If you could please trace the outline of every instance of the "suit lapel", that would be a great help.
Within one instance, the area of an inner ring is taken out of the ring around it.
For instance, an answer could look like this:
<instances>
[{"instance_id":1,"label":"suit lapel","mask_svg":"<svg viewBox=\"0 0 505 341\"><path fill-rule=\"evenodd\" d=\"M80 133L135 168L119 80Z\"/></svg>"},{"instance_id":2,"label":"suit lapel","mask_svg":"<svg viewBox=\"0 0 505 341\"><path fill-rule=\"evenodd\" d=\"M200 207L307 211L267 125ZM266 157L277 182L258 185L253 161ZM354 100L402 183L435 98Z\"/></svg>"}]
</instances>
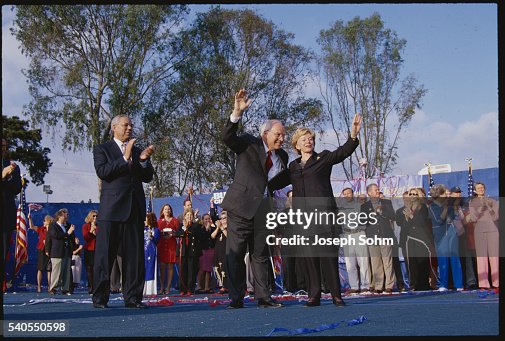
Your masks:
<instances>
[{"instance_id":1,"label":"suit lapel","mask_svg":"<svg viewBox=\"0 0 505 341\"><path fill-rule=\"evenodd\" d=\"M120 148L114 140L109 140L111 141L107 142L107 147L111 153L111 156L115 159L119 158L123 156L123 154Z\"/></svg>"},{"instance_id":2,"label":"suit lapel","mask_svg":"<svg viewBox=\"0 0 505 341\"><path fill-rule=\"evenodd\" d=\"M263 172L266 178L268 178L268 174L266 170L266 153L264 148L263 141L261 138L258 138L258 140L257 147L258 145L257 151L259 160L260 160Z\"/></svg>"},{"instance_id":3,"label":"suit lapel","mask_svg":"<svg viewBox=\"0 0 505 341\"><path fill-rule=\"evenodd\" d=\"M313 152L313 153L309 159L307 161L305 165L305 169L306 168L310 166L314 163L316 162L318 155L316 152Z\"/></svg>"}]
</instances>

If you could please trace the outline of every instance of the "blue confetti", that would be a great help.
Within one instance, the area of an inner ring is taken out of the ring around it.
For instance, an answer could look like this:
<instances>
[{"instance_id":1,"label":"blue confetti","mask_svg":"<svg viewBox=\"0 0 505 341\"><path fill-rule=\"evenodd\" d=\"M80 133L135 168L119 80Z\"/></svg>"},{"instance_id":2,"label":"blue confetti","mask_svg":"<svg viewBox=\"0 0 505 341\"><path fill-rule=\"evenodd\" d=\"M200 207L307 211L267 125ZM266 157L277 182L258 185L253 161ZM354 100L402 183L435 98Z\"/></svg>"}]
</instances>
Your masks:
<instances>
[{"instance_id":1,"label":"blue confetti","mask_svg":"<svg viewBox=\"0 0 505 341\"><path fill-rule=\"evenodd\" d=\"M347 326L352 326L356 325L361 324L368 318L362 315L355 319L347 321L345 320L331 324L323 324L318 327L313 329L307 328L299 328L294 330L290 330L285 328L275 328L266 335L268 336L272 336L272 334L279 332L286 332L290 335L298 335L303 334L314 333L323 331L337 328L341 323L347 323Z\"/></svg>"}]
</instances>

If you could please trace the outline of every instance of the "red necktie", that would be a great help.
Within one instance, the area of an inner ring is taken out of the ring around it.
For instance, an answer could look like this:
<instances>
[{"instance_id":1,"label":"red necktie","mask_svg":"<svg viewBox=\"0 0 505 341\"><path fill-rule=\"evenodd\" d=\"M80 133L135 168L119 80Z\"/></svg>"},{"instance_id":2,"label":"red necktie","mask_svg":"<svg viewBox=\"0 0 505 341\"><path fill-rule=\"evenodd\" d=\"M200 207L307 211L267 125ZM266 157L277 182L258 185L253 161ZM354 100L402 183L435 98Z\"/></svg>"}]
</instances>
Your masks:
<instances>
[{"instance_id":1,"label":"red necktie","mask_svg":"<svg viewBox=\"0 0 505 341\"><path fill-rule=\"evenodd\" d=\"M273 152L269 151L268 150L267 157L265 162L265 166L267 174L268 174L269 171L273 165L273 163L271 157L271 153Z\"/></svg>"}]
</instances>

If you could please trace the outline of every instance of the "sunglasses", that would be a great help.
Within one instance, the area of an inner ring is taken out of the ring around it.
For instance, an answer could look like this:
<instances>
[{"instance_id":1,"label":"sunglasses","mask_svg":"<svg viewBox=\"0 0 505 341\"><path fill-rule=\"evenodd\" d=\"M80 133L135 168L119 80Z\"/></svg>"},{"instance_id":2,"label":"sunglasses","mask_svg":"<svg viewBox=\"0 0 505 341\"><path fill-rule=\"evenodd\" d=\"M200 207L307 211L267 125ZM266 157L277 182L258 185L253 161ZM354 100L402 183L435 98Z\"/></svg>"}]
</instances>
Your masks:
<instances>
[{"instance_id":1,"label":"sunglasses","mask_svg":"<svg viewBox=\"0 0 505 341\"><path fill-rule=\"evenodd\" d=\"M99 217L96 215L91 216L94 218Z\"/></svg>"},{"instance_id":2,"label":"sunglasses","mask_svg":"<svg viewBox=\"0 0 505 341\"><path fill-rule=\"evenodd\" d=\"M410 193L407 195L412 196L419 196L418 193Z\"/></svg>"}]
</instances>

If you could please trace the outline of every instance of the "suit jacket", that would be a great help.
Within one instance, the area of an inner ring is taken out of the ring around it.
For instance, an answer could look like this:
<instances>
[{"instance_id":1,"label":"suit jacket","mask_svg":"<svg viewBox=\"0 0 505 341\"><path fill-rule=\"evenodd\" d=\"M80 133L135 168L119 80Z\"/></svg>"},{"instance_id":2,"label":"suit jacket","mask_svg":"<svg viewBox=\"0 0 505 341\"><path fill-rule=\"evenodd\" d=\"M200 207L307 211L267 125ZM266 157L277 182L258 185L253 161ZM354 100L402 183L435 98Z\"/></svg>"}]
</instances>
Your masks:
<instances>
[{"instance_id":1,"label":"suit jacket","mask_svg":"<svg viewBox=\"0 0 505 341\"><path fill-rule=\"evenodd\" d=\"M102 180L102 187L100 197L99 214L100 220L107 221L126 221L130 216L133 200L136 200L141 217L146 211L146 207L145 194L143 189L142 182L149 183L152 179L154 171L149 159L145 161L144 168L139 161L141 149L135 146L132 149L132 163L130 168L127 161L125 161L121 150L114 140L95 146L93 152L95 169L98 177Z\"/></svg>"},{"instance_id":2,"label":"suit jacket","mask_svg":"<svg viewBox=\"0 0 505 341\"><path fill-rule=\"evenodd\" d=\"M403 207L398 208L395 213L395 219L396 223L400 228L400 232L399 239L400 247L404 248L408 232L408 226L407 221L404 214L403 213L404 208L405 210L405 206L401 206Z\"/></svg>"},{"instance_id":3,"label":"suit jacket","mask_svg":"<svg viewBox=\"0 0 505 341\"><path fill-rule=\"evenodd\" d=\"M237 154L236 168L234 180L227 191L221 206L228 211L247 219L252 219L256 213L264 196L264 192L268 181L268 175L265 167L266 155L262 139L248 134L237 136L238 123L232 123L229 119L223 130L222 135L223 142L233 151ZM283 169L287 168L288 155L282 148L276 151L277 156L280 157ZM278 189L283 187L278 187L270 189Z\"/></svg>"},{"instance_id":4,"label":"suit jacket","mask_svg":"<svg viewBox=\"0 0 505 341\"><path fill-rule=\"evenodd\" d=\"M198 257L201 255L200 238L201 229L201 225L196 223L192 223L186 231L183 230L183 223L180 223L179 228L174 234L179 237L178 244L176 250L176 254L177 256L181 255L183 257Z\"/></svg>"},{"instance_id":5,"label":"suit jacket","mask_svg":"<svg viewBox=\"0 0 505 341\"><path fill-rule=\"evenodd\" d=\"M336 205L330 180L333 165L340 163L352 154L359 144L358 139L354 140L349 138L346 143L334 151L325 150L320 153L313 152L312 156L308 159L303 169L300 164L301 156L289 164L290 181L293 187L293 198L297 197L328 198L331 206L336 208Z\"/></svg>"},{"instance_id":6,"label":"suit jacket","mask_svg":"<svg viewBox=\"0 0 505 341\"><path fill-rule=\"evenodd\" d=\"M432 245L433 239L430 222L428 210L426 204L422 204L413 214L413 218L406 222L406 235L405 240L409 236L411 236L426 242L427 244Z\"/></svg>"},{"instance_id":7,"label":"suit jacket","mask_svg":"<svg viewBox=\"0 0 505 341\"><path fill-rule=\"evenodd\" d=\"M21 182L20 170L17 166L11 175L11 176L2 181L2 227L4 231L13 231L16 227L16 213L17 209L15 201L16 196L20 193L22 187ZM10 161L2 159L2 169L10 165Z\"/></svg>"},{"instance_id":8,"label":"suit jacket","mask_svg":"<svg viewBox=\"0 0 505 341\"><path fill-rule=\"evenodd\" d=\"M56 222L52 222L49 227L46 239L47 239L45 246L45 251L49 253L49 258L58 258L71 257L75 240L75 235L73 231L70 235L66 232L64 232L61 228ZM67 225L66 230L68 231L69 225Z\"/></svg>"},{"instance_id":9,"label":"suit jacket","mask_svg":"<svg viewBox=\"0 0 505 341\"><path fill-rule=\"evenodd\" d=\"M377 236L381 238L393 238L396 240L392 226L390 222L395 220L395 212L391 201L387 199L379 199L382 211L381 214L376 213L377 223L375 224L371 224L369 219L367 219L366 229L366 233L367 237L372 237ZM371 200L369 200L361 205L361 212L365 212L369 217L369 214L375 211L372 204Z\"/></svg>"},{"instance_id":10,"label":"suit jacket","mask_svg":"<svg viewBox=\"0 0 505 341\"><path fill-rule=\"evenodd\" d=\"M293 209L300 209L306 212L313 212L317 209L318 212L332 212L336 215L338 211L330 180L333 165L340 163L352 154L359 144L358 139L354 140L349 138L344 145L333 151L324 150L320 153L314 152L308 160L303 168L301 166L301 156L289 164L289 171L290 181L292 185L293 205ZM314 226L305 234L320 233L329 233L334 236L338 235L339 231L332 229L337 226L332 224L327 226Z\"/></svg>"}]
</instances>

